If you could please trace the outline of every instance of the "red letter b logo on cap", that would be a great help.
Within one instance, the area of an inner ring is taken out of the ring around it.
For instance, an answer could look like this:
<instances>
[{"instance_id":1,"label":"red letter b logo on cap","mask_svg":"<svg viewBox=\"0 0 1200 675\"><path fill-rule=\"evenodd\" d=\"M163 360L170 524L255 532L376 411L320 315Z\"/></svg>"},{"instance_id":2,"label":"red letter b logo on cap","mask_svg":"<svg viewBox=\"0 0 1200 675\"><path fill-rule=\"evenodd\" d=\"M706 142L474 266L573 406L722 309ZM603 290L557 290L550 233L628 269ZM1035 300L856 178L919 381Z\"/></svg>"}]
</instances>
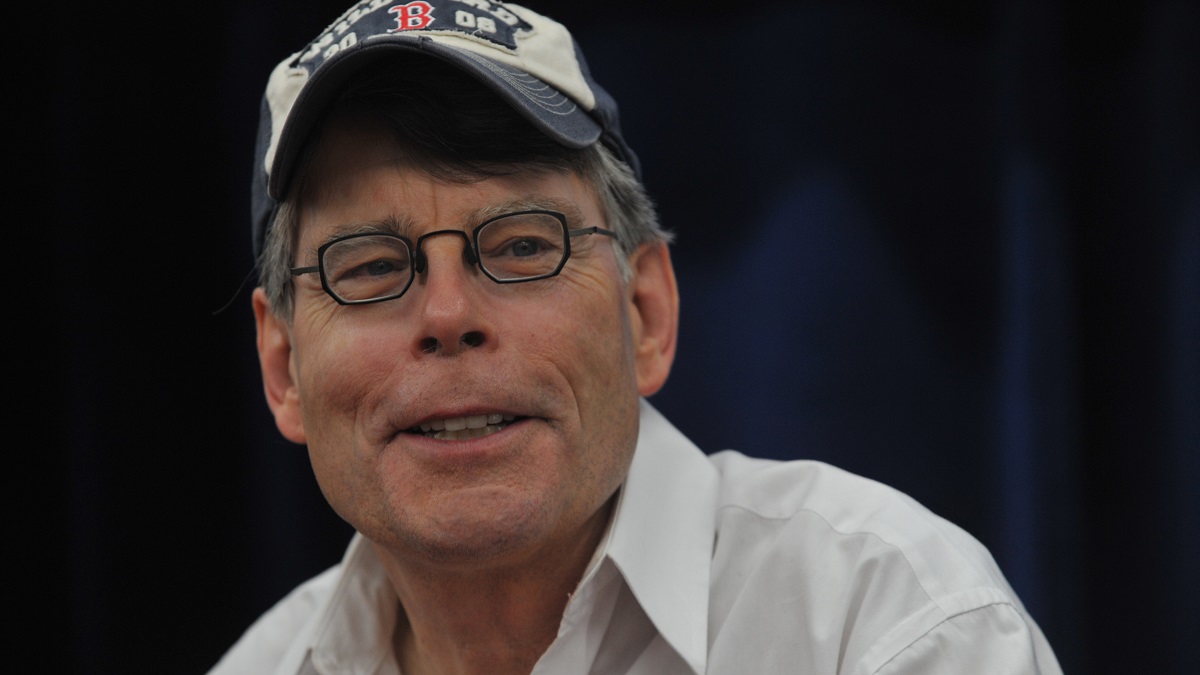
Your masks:
<instances>
[{"instance_id":1,"label":"red letter b logo on cap","mask_svg":"<svg viewBox=\"0 0 1200 675\"><path fill-rule=\"evenodd\" d=\"M418 0L389 8L387 12L396 14L397 27L387 32L410 30L426 29L433 20L432 14L433 8L429 3L422 0Z\"/></svg>"}]
</instances>

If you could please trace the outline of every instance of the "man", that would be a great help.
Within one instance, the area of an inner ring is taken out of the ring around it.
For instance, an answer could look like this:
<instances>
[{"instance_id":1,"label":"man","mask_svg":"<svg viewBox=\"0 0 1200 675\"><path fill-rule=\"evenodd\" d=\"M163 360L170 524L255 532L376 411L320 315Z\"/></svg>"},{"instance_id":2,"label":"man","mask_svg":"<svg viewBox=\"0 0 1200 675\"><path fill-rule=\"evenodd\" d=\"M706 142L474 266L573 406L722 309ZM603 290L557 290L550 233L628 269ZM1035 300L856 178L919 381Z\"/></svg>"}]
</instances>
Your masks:
<instances>
[{"instance_id":1,"label":"man","mask_svg":"<svg viewBox=\"0 0 1200 675\"><path fill-rule=\"evenodd\" d=\"M893 490L815 462L775 463L726 451L707 458L646 402L667 379L676 345L678 300L666 234L640 184L636 157L621 137L615 102L593 81L566 28L523 7L473 0L430 0L401 3L361 2L271 74L265 98L255 191L254 241L263 276L253 298L266 398L284 437L308 447L315 475L330 505L357 530L342 563L301 586L258 621L215 667L214 673L1059 673L1052 650L985 550L971 537Z\"/></svg>"}]
</instances>

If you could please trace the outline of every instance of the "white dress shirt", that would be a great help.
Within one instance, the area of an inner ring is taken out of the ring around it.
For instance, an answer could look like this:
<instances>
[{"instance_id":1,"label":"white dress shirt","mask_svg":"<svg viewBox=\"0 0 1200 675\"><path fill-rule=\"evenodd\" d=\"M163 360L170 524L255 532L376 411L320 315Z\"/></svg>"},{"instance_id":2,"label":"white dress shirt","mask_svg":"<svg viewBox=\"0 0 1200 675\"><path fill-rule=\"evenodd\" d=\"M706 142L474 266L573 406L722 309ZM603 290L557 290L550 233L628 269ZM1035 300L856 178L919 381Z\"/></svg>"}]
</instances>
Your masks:
<instances>
[{"instance_id":1,"label":"white dress shirt","mask_svg":"<svg viewBox=\"0 0 1200 675\"><path fill-rule=\"evenodd\" d=\"M566 608L556 638L535 667L534 674L701 674L754 675L778 673L867 675L1061 674L1054 653L984 547L971 536L894 489L818 462L760 460L727 450L707 457L644 400L638 445L606 534ZM212 675L400 674L390 647L399 603L371 546L356 535L341 563L297 588L255 623L211 671Z\"/></svg>"}]
</instances>

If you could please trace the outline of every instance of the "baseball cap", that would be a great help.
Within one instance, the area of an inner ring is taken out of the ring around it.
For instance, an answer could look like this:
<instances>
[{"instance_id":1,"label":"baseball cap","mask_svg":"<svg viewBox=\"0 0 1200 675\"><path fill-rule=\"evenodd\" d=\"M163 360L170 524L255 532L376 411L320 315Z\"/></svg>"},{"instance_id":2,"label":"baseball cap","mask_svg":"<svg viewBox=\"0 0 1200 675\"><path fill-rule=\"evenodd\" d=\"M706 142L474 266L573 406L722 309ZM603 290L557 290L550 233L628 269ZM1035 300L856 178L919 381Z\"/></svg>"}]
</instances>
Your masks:
<instances>
[{"instance_id":1,"label":"baseball cap","mask_svg":"<svg viewBox=\"0 0 1200 675\"><path fill-rule=\"evenodd\" d=\"M584 56L565 26L520 5L485 0L363 0L353 5L307 46L279 63L270 75L261 106L252 189L252 246L257 258L278 205L286 195L300 153L329 103L349 76L380 57L401 52L420 53L449 63L477 79L553 140L571 148L584 148L600 141L640 175L638 160L621 135L616 101L591 78Z\"/></svg>"}]
</instances>

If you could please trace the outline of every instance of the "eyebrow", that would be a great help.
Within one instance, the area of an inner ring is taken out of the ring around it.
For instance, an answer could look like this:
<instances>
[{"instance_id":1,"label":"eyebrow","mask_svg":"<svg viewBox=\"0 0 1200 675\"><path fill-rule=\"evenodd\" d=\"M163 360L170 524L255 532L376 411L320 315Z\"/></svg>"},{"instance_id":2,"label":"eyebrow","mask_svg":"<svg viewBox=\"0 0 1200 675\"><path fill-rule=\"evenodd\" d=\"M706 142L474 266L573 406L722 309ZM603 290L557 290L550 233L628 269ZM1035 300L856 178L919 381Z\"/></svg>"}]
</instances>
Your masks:
<instances>
[{"instance_id":1,"label":"eyebrow","mask_svg":"<svg viewBox=\"0 0 1200 675\"><path fill-rule=\"evenodd\" d=\"M414 233L417 223L412 217L405 215L390 215L381 219L335 225L328 230L318 246L338 238L349 235L364 234L392 234L409 237Z\"/></svg>"},{"instance_id":2,"label":"eyebrow","mask_svg":"<svg viewBox=\"0 0 1200 675\"><path fill-rule=\"evenodd\" d=\"M469 231L474 227L486 221L509 213L532 210L548 210L562 213L572 228L583 226L584 216L578 206L570 200L535 194L531 194L513 198L467 212L461 222L464 230ZM408 214L397 214L374 220L333 225L310 251L314 257L316 249L325 244L345 236L363 234L389 234L402 236L415 241L418 221Z\"/></svg>"},{"instance_id":3,"label":"eyebrow","mask_svg":"<svg viewBox=\"0 0 1200 675\"><path fill-rule=\"evenodd\" d=\"M520 211L539 210L557 211L563 214L572 227L581 227L584 219L582 212L575 203L564 199L535 194L531 194L507 200L500 203L479 208L467 213L465 219L468 229L496 217Z\"/></svg>"}]
</instances>

